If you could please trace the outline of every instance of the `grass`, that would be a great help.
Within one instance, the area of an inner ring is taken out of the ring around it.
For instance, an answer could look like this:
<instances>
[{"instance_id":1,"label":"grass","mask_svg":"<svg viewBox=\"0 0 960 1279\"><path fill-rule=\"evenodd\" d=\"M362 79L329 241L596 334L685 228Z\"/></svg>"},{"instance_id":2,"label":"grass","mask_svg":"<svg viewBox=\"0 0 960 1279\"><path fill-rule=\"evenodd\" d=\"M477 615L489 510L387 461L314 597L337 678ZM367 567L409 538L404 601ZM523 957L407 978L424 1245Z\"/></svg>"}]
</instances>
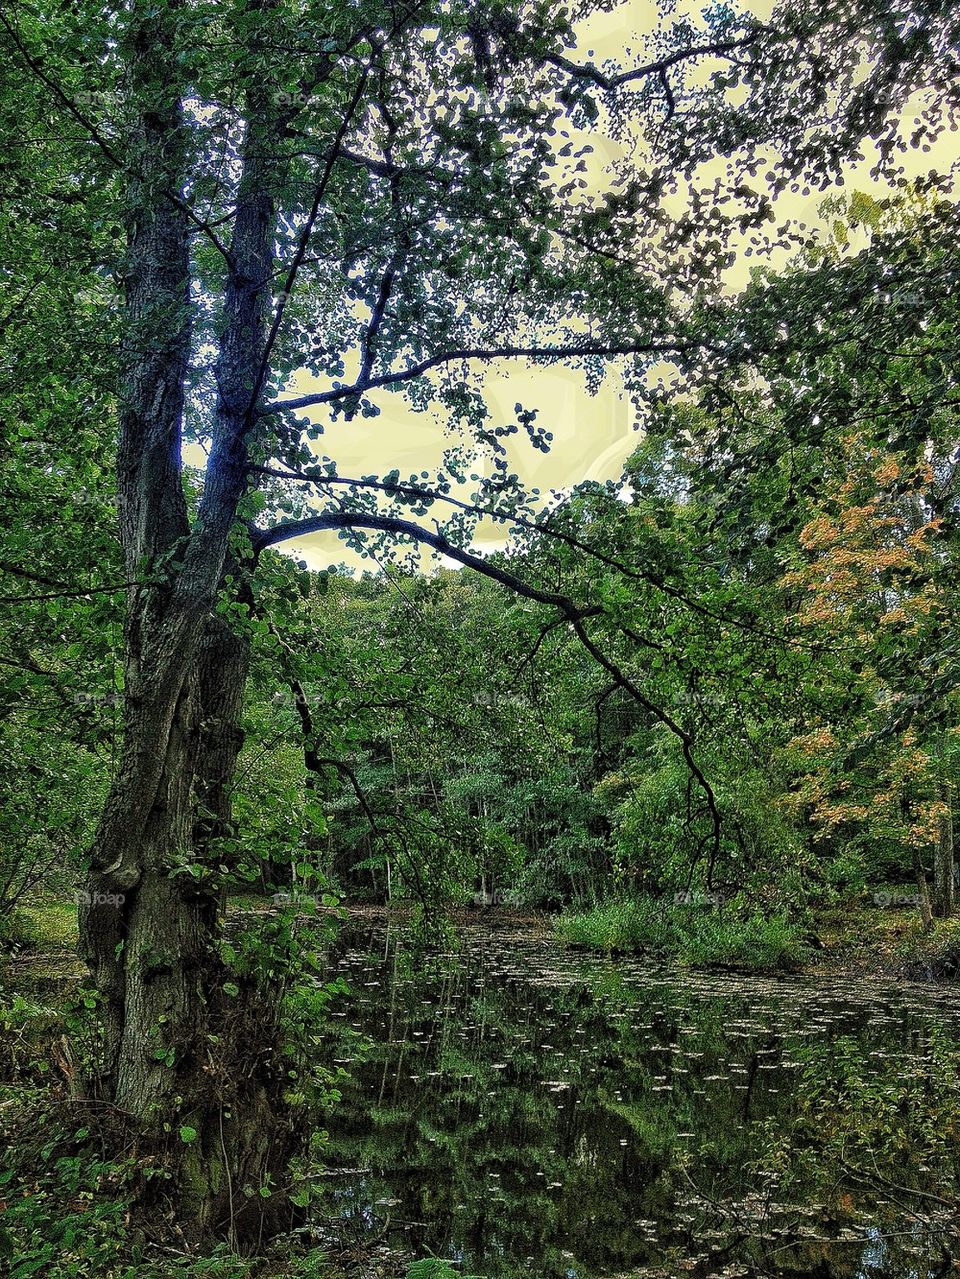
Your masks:
<instances>
[{"instance_id":1,"label":"grass","mask_svg":"<svg viewBox=\"0 0 960 1279\"><path fill-rule=\"evenodd\" d=\"M726 966L751 970L792 969L804 961L806 951L801 929L778 912L745 911L734 903L719 909L659 902L651 898L613 900L598 904L586 912L566 912L555 921L555 934L568 943L611 952L646 952L675 959L694 967Z\"/></svg>"},{"instance_id":2,"label":"grass","mask_svg":"<svg viewBox=\"0 0 960 1279\"><path fill-rule=\"evenodd\" d=\"M756 971L796 968L808 959L805 928L789 920L783 912L750 910L734 901L721 908L682 905L649 898L607 900L587 910L569 911L554 920L554 932L567 943L612 953L645 953L676 960L692 967L727 967ZM838 966L844 970L920 980L960 981L960 910L952 920L935 919L926 931L913 901L911 885L876 885L816 911L812 921L817 946L823 953L817 963Z\"/></svg>"},{"instance_id":3,"label":"grass","mask_svg":"<svg viewBox=\"0 0 960 1279\"><path fill-rule=\"evenodd\" d=\"M22 913L27 916L34 928L38 941L36 946L31 948L50 950L59 949L72 950L76 948L78 935L77 918L77 907L72 900L58 900L41 901L22 908Z\"/></svg>"},{"instance_id":4,"label":"grass","mask_svg":"<svg viewBox=\"0 0 960 1279\"><path fill-rule=\"evenodd\" d=\"M584 912L566 912L555 919L554 930L561 939L571 944L613 952L625 952L649 949L658 950L667 947L672 939L672 930L666 913L648 898L611 900L598 904Z\"/></svg>"},{"instance_id":5,"label":"grass","mask_svg":"<svg viewBox=\"0 0 960 1279\"><path fill-rule=\"evenodd\" d=\"M77 942L77 906L71 899L51 898L32 901L29 905L19 905L9 912L0 922L0 942L9 949L33 951L76 950Z\"/></svg>"}]
</instances>

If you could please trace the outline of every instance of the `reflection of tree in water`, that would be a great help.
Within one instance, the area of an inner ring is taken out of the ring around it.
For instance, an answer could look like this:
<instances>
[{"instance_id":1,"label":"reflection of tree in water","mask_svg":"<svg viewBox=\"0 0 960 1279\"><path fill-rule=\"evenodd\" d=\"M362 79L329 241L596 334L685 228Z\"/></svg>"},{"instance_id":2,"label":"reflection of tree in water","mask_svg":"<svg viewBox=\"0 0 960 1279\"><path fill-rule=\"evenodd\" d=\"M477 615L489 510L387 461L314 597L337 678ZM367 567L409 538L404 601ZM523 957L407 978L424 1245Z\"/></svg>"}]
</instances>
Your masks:
<instances>
[{"instance_id":1,"label":"reflection of tree in water","mask_svg":"<svg viewBox=\"0 0 960 1279\"><path fill-rule=\"evenodd\" d=\"M494 1276L599 1276L711 1257L716 1265L743 1255L767 1273L849 1276L865 1273L899 1279L916 1273L905 1257L916 1238L885 1242L878 1236L917 1225L917 1200L890 1195L876 1180L838 1187L838 1151L865 1117L880 1131L885 1112L924 1102L927 1124L890 1124L909 1138L886 1148L872 1129L867 1139L898 1185L928 1185L933 1134L950 1099L935 1083L956 1060L954 1043L938 1028L947 1010L884 1002L823 983L779 983L728 976L658 976L635 966L558 953L551 945L477 934L455 955L410 964L399 946L370 958L366 947L345 953L341 964L355 994L337 1024L368 1035L371 1044L331 1122L333 1159L341 1166L370 1172L337 1180L336 1208L367 1234L389 1224L414 1250L458 1259L466 1272ZM935 1177L955 1179L956 1167L938 1147ZM797 1247L797 1239L812 1236L824 1241ZM857 1243L834 1243L843 1230Z\"/></svg>"}]
</instances>

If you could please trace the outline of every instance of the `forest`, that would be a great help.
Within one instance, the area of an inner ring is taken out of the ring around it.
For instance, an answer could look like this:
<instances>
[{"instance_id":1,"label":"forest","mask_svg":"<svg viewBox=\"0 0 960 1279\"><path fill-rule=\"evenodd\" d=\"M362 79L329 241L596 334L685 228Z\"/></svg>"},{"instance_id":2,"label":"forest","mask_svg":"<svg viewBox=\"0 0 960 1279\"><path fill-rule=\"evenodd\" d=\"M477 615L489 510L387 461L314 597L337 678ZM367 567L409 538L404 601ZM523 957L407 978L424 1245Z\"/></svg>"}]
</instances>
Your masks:
<instances>
[{"instance_id":1,"label":"forest","mask_svg":"<svg viewBox=\"0 0 960 1279\"><path fill-rule=\"evenodd\" d=\"M960 1267L960 862L953 847L960 781L960 9L948 0L823 0L815 4L602 0L0 0L0 1168L0 1272L16 1279L677 1279L936 1279Z\"/></svg>"}]
</instances>

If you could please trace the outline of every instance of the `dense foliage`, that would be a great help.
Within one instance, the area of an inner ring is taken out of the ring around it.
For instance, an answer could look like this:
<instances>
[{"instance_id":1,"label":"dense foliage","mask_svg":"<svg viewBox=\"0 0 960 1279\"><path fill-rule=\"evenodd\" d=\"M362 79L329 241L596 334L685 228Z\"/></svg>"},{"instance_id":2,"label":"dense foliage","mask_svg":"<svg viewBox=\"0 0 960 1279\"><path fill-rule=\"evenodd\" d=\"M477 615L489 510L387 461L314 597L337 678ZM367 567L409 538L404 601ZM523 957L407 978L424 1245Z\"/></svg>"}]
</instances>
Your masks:
<instances>
[{"instance_id":1,"label":"dense foliage","mask_svg":"<svg viewBox=\"0 0 960 1279\"><path fill-rule=\"evenodd\" d=\"M689 18L669 3L634 47L598 64L580 33L609 12L608 0L355 3L350 0L153 0L101 7L17 4L0 9L0 271L4 280L0 553L0 706L0 926L5 946L28 943L37 898L76 899L86 981L61 1051L65 1093L112 1118L75 1141L77 1194L107 1166L123 1169L146 1238L183 1221L185 1243L248 1249L302 1221L303 1115L336 1089L315 1033L338 989L323 970L323 931L302 921L335 916L339 897L412 902L420 945L438 943L457 907L509 905L562 912L561 936L610 949L641 947L701 964L793 965L815 939L810 911L861 894L915 896L925 929L953 912L953 817L957 777L957 220L952 171L906 169L957 126L959 17L951 0L845 0L776 7L768 19L713 3ZM638 446L618 478L545 495L520 483L512 449L549 452L553 435L527 387L506 414L489 396L488 373L563 365L592 392L616 377L635 413ZM371 474L346 475L318 443L329 428L378 418L393 393L434 429L435 464L405 476L390 437L380 436ZM331 530L378 572L311 571L278 547ZM832 189L870 148L881 199ZM829 193L815 234L775 204ZM778 256L734 295L725 272L753 253ZM492 520L506 539L497 555L475 550L481 523ZM274 896L271 909L240 911L242 896ZM43 1215L32 1226L43 1266Z\"/></svg>"},{"instance_id":2,"label":"dense foliage","mask_svg":"<svg viewBox=\"0 0 960 1279\"><path fill-rule=\"evenodd\" d=\"M750 349L715 377L651 404L645 435L619 483L580 486L536 526L514 527L511 549L494 560L526 583L573 599L589 620L571 619L478 575L445 569L430 579L397 570L363 580L276 565L275 594L295 598L280 663L265 662L257 681L257 714L269 714L278 759L299 743L329 821L320 856L324 874L348 895L561 907L616 896L652 895L689 906L738 897L747 911L794 910L837 893L926 880L950 835L957 762L956 538L957 481L955 212L950 204L872 201L862 196L835 212L835 230L779 276L758 272L750 289L726 308L726 323ZM841 250L850 226L867 226L870 246L854 256Z\"/></svg>"}]
</instances>

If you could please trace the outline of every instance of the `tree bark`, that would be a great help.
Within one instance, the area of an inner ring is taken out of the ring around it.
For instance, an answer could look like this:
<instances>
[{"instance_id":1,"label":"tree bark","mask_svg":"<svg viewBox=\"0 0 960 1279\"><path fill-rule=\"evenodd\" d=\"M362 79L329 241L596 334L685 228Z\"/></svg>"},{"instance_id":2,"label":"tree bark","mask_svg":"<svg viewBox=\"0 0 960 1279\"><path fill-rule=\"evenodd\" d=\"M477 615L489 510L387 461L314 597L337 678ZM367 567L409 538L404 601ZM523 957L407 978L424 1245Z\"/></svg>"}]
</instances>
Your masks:
<instances>
[{"instance_id":1,"label":"tree bark","mask_svg":"<svg viewBox=\"0 0 960 1279\"><path fill-rule=\"evenodd\" d=\"M95 976L105 1032L100 1056L86 1082L88 1090L128 1115L144 1148L162 1147L174 1177L162 1188L189 1238L224 1233L237 1244L264 1231L264 1216L286 1211L283 1204L243 1192L257 1190L270 1178L279 1185L296 1140L282 1101L283 1074L279 1051L278 994L248 981L238 983L239 995L225 994L226 973L217 948L222 923L218 839L230 833L230 786L242 741L239 720L248 661L248 645L217 617L205 625L194 664L186 675L166 744L161 775L139 844L137 880L120 891L116 878L92 870L81 923L83 950Z\"/></svg>"},{"instance_id":2,"label":"tree bark","mask_svg":"<svg viewBox=\"0 0 960 1279\"><path fill-rule=\"evenodd\" d=\"M934 901L933 914L939 918L951 918L954 907L954 840L952 806L952 786L947 780L940 783L940 798L943 808L939 821L938 839L934 859Z\"/></svg>"},{"instance_id":3,"label":"tree bark","mask_svg":"<svg viewBox=\"0 0 960 1279\"><path fill-rule=\"evenodd\" d=\"M924 931L929 931L932 926L933 917L930 894L925 869L917 851L913 847L912 852L912 861L915 878L918 888L918 906Z\"/></svg>"},{"instance_id":4,"label":"tree bark","mask_svg":"<svg viewBox=\"0 0 960 1279\"><path fill-rule=\"evenodd\" d=\"M262 378L274 227L270 164L276 124L265 99L250 102L220 331L211 453L198 515L191 527L183 490L181 444L191 338L189 217L182 201L189 141L175 83L181 5L134 4L127 54L132 127L127 204L126 334L119 411L118 482L121 539L132 587L127 602L124 729L120 761L91 850L86 900L80 911L80 943L97 992L101 1042L79 1085L124 1112L144 1147L162 1147L172 1175L162 1190L187 1236L258 1234L277 1204L256 1194L269 1176L285 1168L293 1131L281 1103L278 997L247 983L228 995L218 945L222 900L220 837L230 832L230 787L242 738L239 724L249 656L246 643L215 610L228 562L229 540L247 482L247 439Z\"/></svg>"}]
</instances>

